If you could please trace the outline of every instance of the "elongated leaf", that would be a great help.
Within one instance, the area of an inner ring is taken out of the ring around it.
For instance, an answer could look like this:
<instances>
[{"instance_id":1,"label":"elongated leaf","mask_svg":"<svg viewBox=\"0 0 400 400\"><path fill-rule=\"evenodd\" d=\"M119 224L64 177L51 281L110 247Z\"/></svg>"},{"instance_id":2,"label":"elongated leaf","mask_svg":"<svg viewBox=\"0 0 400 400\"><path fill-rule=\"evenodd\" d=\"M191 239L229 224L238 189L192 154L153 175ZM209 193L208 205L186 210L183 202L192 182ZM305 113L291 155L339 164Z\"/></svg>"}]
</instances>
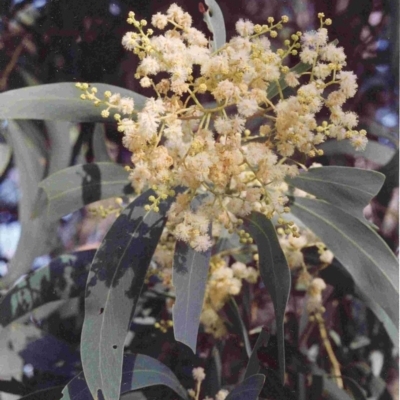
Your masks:
<instances>
[{"instance_id":1,"label":"elongated leaf","mask_svg":"<svg viewBox=\"0 0 400 400\"><path fill-rule=\"evenodd\" d=\"M40 215L43 213L52 219L57 219L79 209L84 206L93 202L111 197L122 196L132 193L132 188L128 181L128 174L123 167L114 163L92 163L78 165L64 169L52 175L40 182L39 187L45 192L46 196L34 206L34 212L35 216Z\"/></svg>"},{"instance_id":2,"label":"elongated leaf","mask_svg":"<svg viewBox=\"0 0 400 400\"><path fill-rule=\"evenodd\" d=\"M374 171L355 168L328 166L329 167L314 168L293 178L287 179L288 183L319 198L335 205L344 211L365 221L363 214L363 210L374 196L378 193L382 186L385 179L384 175L378 172Z\"/></svg>"},{"instance_id":3,"label":"elongated leaf","mask_svg":"<svg viewBox=\"0 0 400 400\"><path fill-rule=\"evenodd\" d=\"M138 354L125 354L123 361L123 366L121 386L121 394L142 388L157 385L164 385L170 388L183 399L188 399L187 391L180 385L178 380L171 370L163 364L157 360L147 356ZM85 381L83 372L74 378L62 391L63 396L60 400L86 400L91 397L89 389Z\"/></svg>"},{"instance_id":4,"label":"elongated leaf","mask_svg":"<svg viewBox=\"0 0 400 400\"><path fill-rule=\"evenodd\" d=\"M239 308L234 298L231 296L228 303L228 307L226 310L227 315L230 320L232 320L235 331L241 336L247 355L250 359L251 353L251 346L247 328L240 314Z\"/></svg>"},{"instance_id":5,"label":"elongated leaf","mask_svg":"<svg viewBox=\"0 0 400 400\"><path fill-rule=\"evenodd\" d=\"M96 162L112 162L112 161L108 153L106 142L106 133L104 124L96 123L94 129L92 143L94 158Z\"/></svg>"},{"instance_id":6,"label":"elongated leaf","mask_svg":"<svg viewBox=\"0 0 400 400\"><path fill-rule=\"evenodd\" d=\"M63 83L56 83L22 88L8 91L0 94L0 119L28 119L59 120L75 122L102 122L106 120L114 121L112 114L107 120L101 117L99 108L94 106L92 101L80 99L81 91L75 87L75 83L69 82ZM119 93L123 96L132 97L135 102L135 109L140 110L143 106L146 99L145 97L129 90L115 86L99 83L92 84L98 89L98 95L101 99L103 93L108 90L114 93Z\"/></svg>"},{"instance_id":7,"label":"elongated leaf","mask_svg":"<svg viewBox=\"0 0 400 400\"><path fill-rule=\"evenodd\" d=\"M0 325L4 328L15 320L38 307L53 301L72 298L81 295L84 291L90 264L96 251L92 250L85 251L62 255L52 260L49 265L43 267L26 276L21 280L6 293L2 299L0 305Z\"/></svg>"},{"instance_id":8,"label":"elongated leaf","mask_svg":"<svg viewBox=\"0 0 400 400\"><path fill-rule=\"evenodd\" d=\"M154 192L148 191L137 198L129 205L125 209L116 220L106 235L94 258L87 281L85 305L85 316L81 340L82 365L87 383L94 398L98 397L98 391L102 391L105 400L119 399L119 394L122 370L123 347L125 338L142 288L148 267L166 221L166 213L172 202L171 198L159 204L159 212L145 211L144 206L149 203L149 196Z\"/></svg>"},{"instance_id":9,"label":"elongated leaf","mask_svg":"<svg viewBox=\"0 0 400 400\"><path fill-rule=\"evenodd\" d=\"M327 377L328 376L324 375L322 377L323 382L323 386L322 390L323 394L327 400L353 400L351 396L344 390L339 388L335 382Z\"/></svg>"},{"instance_id":10,"label":"elongated leaf","mask_svg":"<svg viewBox=\"0 0 400 400\"><path fill-rule=\"evenodd\" d=\"M265 380L265 376L262 374L256 374L246 379L240 384L231 391L226 398L226 400L257 400L260 393L263 387Z\"/></svg>"},{"instance_id":11,"label":"elongated leaf","mask_svg":"<svg viewBox=\"0 0 400 400\"><path fill-rule=\"evenodd\" d=\"M342 376L343 379L347 388L350 390L354 398L354 400L367 400L366 394L365 392L356 381L351 378L346 377Z\"/></svg>"},{"instance_id":12,"label":"elongated leaf","mask_svg":"<svg viewBox=\"0 0 400 400\"><path fill-rule=\"evenodd\" d=\"M213 51L217 50L223 46L226 42L226 35L225 24L223 14L218 4L215 0L205 0L206 5L208 6L208 10L203 14L203 18L207 25L210 31L213 35Z\"/></svg>"},{"instance_id":13,"label":"elongated leaf","mask_svg":"<svg viewBox=\"0 0 400 400\"><path fill-rule=\"evenodd\" d=\"M323 201L304 198L296 198L291 208L292 213L304 222L327 246L353 277L356 285L385 311L394 323L398 326L398 302L393 300L398 298L398 261L381 237L369 227L356 218L336 207Z\"/></svg>"},{"instance_id":14,"label":"elongated leaf","mask_svg":"<svg viewBox=\"0 0 400 400\"><path fill-rule=\"evenodd\" d=\"M178 241L175 248L172 280L175 288L176 298L172 313L175 339L185 344L196 354L196 345L201 312L203 305L211 253L211 249L204 252L197 252L184 242Z\"/></svg>"},{"instance_id":15,"label":"elongated leaf","mask_svg":"<svg viewBox=\"0 0 400 400\"><path fill-rule=\"evenodd\" d=\"M381 165L385 165L390 161L394 154L395 150L387 146L375 141L370 141L368 142L364 151L356 151L353 147L350 142L346 140L340 141L330 140L319 146L323 151L325 155L329 156L333 156L339 154L350 155L354 157L362 157L375 163Z\"/></svg>"},{"instance_id":16,"label":"elongated leaf","mask_svg":"<svg viewBox=\"0 0 400 400\"><path fill-rule=\"evenodd\" d=\"M270 335L268 331L266 331L264 327L260 333L253 349L249 360L246 369L244 379L245 379L258 373L260 369L259 359L258 358L258 350L262 347L263 347L267 346L269 339Z\"/></svg>"},{"instance_id":17,"label":"elongated leaf","mask_svg":"<svg viewBox=\"0 0 400 400\"><path fill-rule=\"evenodd\" d=\"M281 381L284 382L285 364L284 331L284 317L290 291L291 281L291 275L284 255L279 243L274 226L262 213L252 213L250 218L245 220L245 224L246 228L257 243L259 256L259 264L260 274L264 284L270 293L274 306L276 319L279 363Z\"/></svg>"},{"instance_id":18,"label":"elongated leaf","mask_svg":"<svg viewBox=\"0 0 400 400\"><path fill-rule=\"evenodd\" d=\"M7 137L7 141L11 146L15 155L16 165L20 178L21 198L19 204L19 218L21 225L21 234L15 254L9 266L9 271L2 281L7 285L10 285L22 275L30 271L33 260L37 257L47 253L56 247L58 243L57 236L57 224L45 217L35 220L31 220L31 215L33 204L37 191L37 185L43 177L45 173L46 158L44 158L42 147L42 133L29 121L8 121Z\"/></svg>"}]
</instances>

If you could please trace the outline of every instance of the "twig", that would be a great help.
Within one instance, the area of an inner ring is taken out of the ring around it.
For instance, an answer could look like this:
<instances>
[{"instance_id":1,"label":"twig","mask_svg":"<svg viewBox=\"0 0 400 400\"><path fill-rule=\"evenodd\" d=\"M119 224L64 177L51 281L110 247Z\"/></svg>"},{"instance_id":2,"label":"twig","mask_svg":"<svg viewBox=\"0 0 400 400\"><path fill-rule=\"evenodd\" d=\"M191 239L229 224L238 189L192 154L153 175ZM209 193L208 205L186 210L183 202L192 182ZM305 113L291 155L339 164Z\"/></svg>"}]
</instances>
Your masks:
<instances>
[{"instance_id":1,"label":"twig","mask_svg":"<svg viewBox=\"0 0 400 400\"><path fill-rule=\"evenodd\" d=\"M336 382L339 388L343 389L343 381L341 375L340 365L335 355L330 342L326 328L324 320L321 313L315 313L315 318L318 324L319 329L321 338L324 345L329 358L332 365L333 374L335 377Z\"/></svg>"},{"instance_id":2,"label":"twig","mask_svg":"<svg viewBox=\"0 0 400 400\"><path fill-rule=\"evenodd\" d=\"M3 75L0 80L0 91L2 91L6 89L7 83L9 76L13 70L18 61L18 59L22 52L24 48L24 40L22 40L20 44L17 47L12 56L10 61L7 65L4 71Z\"/></svg>"}]
</instances>

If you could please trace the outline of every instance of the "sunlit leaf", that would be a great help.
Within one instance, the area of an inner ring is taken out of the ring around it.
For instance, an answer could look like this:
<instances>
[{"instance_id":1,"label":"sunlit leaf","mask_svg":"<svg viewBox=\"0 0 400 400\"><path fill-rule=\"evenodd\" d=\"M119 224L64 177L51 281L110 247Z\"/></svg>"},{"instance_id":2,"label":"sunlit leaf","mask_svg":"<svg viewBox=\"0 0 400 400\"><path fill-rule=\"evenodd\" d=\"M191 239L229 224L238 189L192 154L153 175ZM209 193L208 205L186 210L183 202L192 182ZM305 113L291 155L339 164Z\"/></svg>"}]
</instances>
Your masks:
<instances>
[{"instance_id":1,"label":"sunlit leaf","mask_svg":"<svg viewBox=\"0 0 400 400\"><path fill-rule=\"evenodd\" d=\"M250 218L245 220L245 226L257 244L259 256L259 268L261 277L271 296L275 310L277 333L279 366L282 383L284 379L285 367L284 328L284 319L285 311L290 291L291 281L291 277L287 262L280 246L274 226L270 220L260 213L252 213Z\"/></svg>"},{"instance_id":2,"label":"sunlit leaf","mask_svg":"<svg viewBox=\"0 0 400 400\"><path fill-rule=\"evenodd\" d=\"M246 368L244 379L245 379L258 373L260 369L260 365L258 355L258 350L262 347L266 347L268 343L270 335L268 331L266 331L264 327L260 333L255 344Z\"/></svg>"},{"instance_id":3,"label":"sunlit leaf","mask_svg":"<svg viewBox=\"0 0 400 400\"><path fill-rule=\"evenodd\" d=\"M257 400L260 393L263 387L265 380L265 376L262 374L256 374L246 379L240 384L231 391L226 398L226 400Z\"/></svg>"},{"instance_id":4,"label":"sunlit leaf","mask_svg":"<svg viewBox=\"0 0 400 400\"><path fill-rule=\"evenodd\" d=\"M75 87L75 83L69 82L55 83L28 87L7 91L0 94L0 119L28 119L59 120L75 122L92 122L115 121L112 112L109 118L105 119L101 117L99 108L94 106L93 101L80 99L81 91ZM135 109L139 110L143 107L146 97L126 89L106 84L98 83L91 84L98 89L98 97L102 98L104 92L108 90L112 92L121 94L121 96L132 97L135 102Z\"/></svg>"},{"instance_id":5,"label":"sunlit leaf","mask_svg":"<svg viewBox=\"0 0 400 400\"><path fill-rule=\"evenodd\" d=\"M398 275L399 271L398 260L381 237L368 226L355 217L332 205L320 200L301 198L296 198L291 207L291 212L306 224L329 248L352 276L356 285L385 311L394 323L398 326L398 302L393 300L398 298Z\"/></svg>"},{"instance_id":6,"label":"sunlit leaf","mask_svg":"<svg viewBox=\"0 0 400 400\"><path fill-rule=\"evenodd\" d=\"M43 267L25 276L4 295L0 303L0 325L4 327L25 314L32 311L36 308L53 301L72 298L83 294L88 274L90 264L96 251L92 250L88 250L69 254L64 254L52 260L49 265Z\"/></svg>"},{"instance_id":7,"label":"sunlit leaf","mask_svg":"<svg viewBox=\"0 0 400 400\"><path fill-rule=\"evenodd\" d=\"M126 354L123 358L123 363L121 387L121 394L142 388L157 385L164 385L170 388L183 399L188 399L187 391L181 386L176 377L170 369L156 359L144 355L136 354ZM74 378L62 391L63 396L60 400L86 400L91 398L90 392L85 380L83 372Z\"/></svg>"},{"instance_id":8,"label":"sunlit leaf","mask_svg":"<svg viewBox=\"0 0 400 400\"><path fill-rule=\"evenodd\" d=\"M196 354L196 347L199 323L204 300L205 291L208 273L211 249L204 252L197 252L188 244L182 241L178 241L175 248L172 278L173 286L175 287L176 299L172 310L174 334L176 340L186 344Z\"/></svg>"},{"instance_id":9,"label":"sunlit leaf","mask_svg":"<svg viewBox=\"0 0 400 400\"><path fill-rule=\"evenodd\" d=\"M148 267L166 221L165 215L172 202L171 198L160 203L159 212L151 211L145 211L144 206L149 203L149 196L154 192L148 191L137 198L129 205L123 211L111 227L95 255L89 274L86 288L85 309L85 316L81 340L81 352L83 369L87 383L92 395L96 398L98 391L102 392L105 400L118 399L121 379L124 341L142 288Z\"/></svg>"},{"instance_id":10,"label":"sunlit leaf","mask_svg":"<svg viewBox=\"0 0 400 400\"><path fill-rule=\"evenodd\" d=\"M208 6L208 10L203 14L204 21L205 21L210 31L213 35L213 47L214 51L222 47L226 42L226 35L225 24L223 14L218 4L215 0L205 0L206 5Z\"/></svg>"},{"instance_id":11,"label":"sunlit leaf","mask_svg":"<svg viewBox=\"0 0 400 400\"><path fill-rule=\"evenodd\" d=\"M333 204L346 212L363 220L363 210L369 203L372 198L378 193L382 186L385 178L383 174L375 171L346 167L326 166L328 167L313 168L306 172L302 173L296 177L287 179L288 183L308 193L312 194L321 199Z\"/></svg>"},{"instance_id":12,"label":"sunlit leaf","mask_svg":"<svg viewBox=\"0 0 400 400\"><path fill-rule=\"evenodd\" d=\"M57 219L81 208L86 205L102 199L130 194L134 191L128 181L128 174L123 167L114 163L104 163L98 163L82 164L67 168L52 175L40 182L39 187L45 191L46 197L42 198L43 201L36 204L34 208L34 215L46 214L50 219Z\"/></svg>"}]
</instances>

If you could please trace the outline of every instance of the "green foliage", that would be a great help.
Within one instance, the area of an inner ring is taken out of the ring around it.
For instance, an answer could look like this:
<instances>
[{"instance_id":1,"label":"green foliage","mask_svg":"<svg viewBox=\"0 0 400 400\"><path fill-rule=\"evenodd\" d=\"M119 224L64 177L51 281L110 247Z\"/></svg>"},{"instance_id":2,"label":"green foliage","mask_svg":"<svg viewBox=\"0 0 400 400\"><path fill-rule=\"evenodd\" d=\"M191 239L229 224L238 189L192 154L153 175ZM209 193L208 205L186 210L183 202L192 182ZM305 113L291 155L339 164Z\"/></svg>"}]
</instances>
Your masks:
<instances>
[{"instance_id":1,"label":"green foliage","mask_svg":"<svg viewBox=\"0 0 400 400\"><path fill-rule=\"evenodd\" d=\"M82 363L86 381L92 395L96 397L99 390L103 393L104 399L113 399L118 398L119 394L122 370L123 346L144 281L148 267L166 221L165 215L172 201L171 198L161 203L159 212L144 210L145 206L151 193L147 192L137 198L129 205L125 209L110 228L98 250L91 266L86 288L85 305L85 317L82 333L81 351Z\"/></svg>"},{"instance_id":2,"label":"green foliage","mask_svg":"<svg viewBox=\"0 0 400 400\"><path fill-rule=\"evenodd\" d=\"M204 252L198 252L194 250L186 243L178 241L175 248L172 281L175 288L176 296L175 302L172 313L175 340L182 342L192 349L195 354L196 352L197 336L201 313L203 305L208 273L211 249Z\"/></svg>"},{"instance_id":3,"label":"green foliage","mask_svg":"<svg viewBox=\"0 0 400 400\"><path fill-rule=\"evenodd\" d=\"M378 193L382 186L385 178L384 175L374 171L345 167L337 167L329 166L327 167L310 169L309 171L302 173L296 177L287 179L288 183L304 191L330 203L340 208L344 211L364 221L363 210L369 203L374 196Z\"/></svg>"},{"instance_id":4,"label":"green foliage","mask_svg":"<svg viewBox=\"0 0 400 400\"><path fill-rule=\"evenodd\" d=\"M357 286L362 293L366 294L382 308L393 322L398 326L398 305L395 299L399 297L398 288L398 261L381 237L373 230L357 218L332 205L320 200L301 198L296 198L291 207L292 212L318 235L334 253L337 258L351 274Z\"/></svg>"},{"instance_id":5,"label":"green foliage","mask_svg":"<svg viewBox=\"0 0 400 400\"><path fill-rule=\"evenodd\" d=\"M69 254L64 254L52 260L49 265L41 268L26 276L15 285L2 297L0 305L0 324L3 328L24 315L45 304L59 300L65 300L76 297L81 296L85 286L90 264L94 255L95 250L88 250Z\"/></svg>"},{"instance_id":6,"label":"green foliage","mask_svg":"<svg viewBox=\"0 0 400 400\"><path fill-rule=\"evenodd\" d=\"M265 376L261 374L256 374L246 379L232 390L227 397L226 400L257 400L259 395L261 391L265 380Z\"/></svg>"},{"instance_id":7,"label":"green foliage","mask_svg":"<svg viewBox=\"0 0 400 400\"><path fill-rule=\"evenodd\" d=\"M284 327L284 319L285 311L289 296L291 284L291 275L283 252L281 248L272 222L266 218L263 214L257 213L252 213L251 218L245 220L245 224L246 228L257 243L259 258L259 264L260 274L264 284L268 290L274 305L277 330L278 352L280 375L281 381L284 382L285 366Z\"/></svg>"},{"instance_id":8,"label":"green foliage","mask_svg":"<svg viewBox=\"0 0 400 400\"><path fill-rule=\"evenodd\" d=\"M136 355L130 355L126 354L123 359L122 376L120 394L146 387L156 385L164 385L170 388L182 399L188 399L187 392L180 384L176 377L169 368L157 360L147 356L138 354ZM83 400L90 397L90 392L85 380L83 373L81 373L72 380L62 391L63 396L60 400Z\"/></svg>"},{"instance_id":9,"label":"green foliage","mask_svg":"<svg viewBox=\"0 0 400 400\"><path fill-rule=\"evenodd\" d=\"M43 213L49 218L56 220L85 206L99 200L132 194L133 190L127 181L128 174L123 167L114 163L106 162L93 163L73 166L57 172L39 183L39 188L44 191L44 195L38 197L33 212L35 216L41 215Z\"/></svg>"},{"instance_id":10,"label":"green foliage","mask_svg":"<svg viewBox=\"0 0 400 400\"><path fill-rule=\"evenodd\" d=\"M102 122L106 120L113 121L112 114L107 120L101 116L98 108L94 107L92 101L84 101L80 99L74 83L66 83L61 83L47 84L12 90L0 94L0 119L23 119L56 120L75 122ZM134 97L136 104L136 108L139 109L143 106L146 98L141 95L123 88L113 86L99 83L94 84L101 94L106 91L116 92L121 94L121 96Z\"/></svg>"},{"instance_id":11,"label":"green foliage","mask_svg":"<svg viewBox=\"0 0 400 400\"><path fill-rule=\"evenodd\" d=\"M205 21L210 31L213 35L213 50L215 51L221 48L226 42L226 35L224 19L222 12L218 4L215 0L205 0L206 5L208 6L208 10L203 14L204 21Z\"/></svg>"}]
</instances>

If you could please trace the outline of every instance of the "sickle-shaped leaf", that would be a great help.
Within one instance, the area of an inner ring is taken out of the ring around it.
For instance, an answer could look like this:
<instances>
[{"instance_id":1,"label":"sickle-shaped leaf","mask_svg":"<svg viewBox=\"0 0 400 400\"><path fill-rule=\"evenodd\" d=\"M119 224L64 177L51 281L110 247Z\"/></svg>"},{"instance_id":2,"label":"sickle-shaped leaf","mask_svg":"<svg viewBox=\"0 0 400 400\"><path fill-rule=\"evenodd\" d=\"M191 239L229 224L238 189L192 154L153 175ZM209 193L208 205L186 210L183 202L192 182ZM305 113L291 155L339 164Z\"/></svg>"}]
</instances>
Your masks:
<instances>
[{"instance_id":1,"label":"sickle-shaped leaf","mask_svg":"<svg viewBox=\"0 0 400 400\"><path fill-rule=\"evenodd\" d=\"M246 379L240 384L231 391L226 398L226 400L257 400L260 393L263 387L265 380L265 375L261 374L256 374Z\"/></svg>"},{"instance_id":2,"label":"sickle-shaped leaf","mask_svg":"<svg viewBox=\"0 0 400 400\"><path fill-rule=\"evenodd\" d=\"M5 294L0 303L0 324L3 328L20 317L49 302L77 297L83 293L86 282L90 264L94 256L95 250L89 250L68 254L64 254L52 260L49 265L43 267L24 277Z\"/></svg>"},{"instance_id":3,"label":"sickle-shaped leaf","mask_svg":"<svg viewBox=\"0 0 400 400\"><path fill-rule=\"evenodd\" d=\"M128 181L128 172L121 166L117 164L109 162L96 163L83 164L70 167L51 175L47 178L40 182L39 187L45 192L46 196L40 197L34 208L34 215L37 216L44 213L51 219L57 219L81 208L86 205L102 199L130 194L134 191Z\"/></svg>"},{"instance_id":4,"label":"sickle-shaped leaf","mask_svg":"<svg viewBox=\"0 0 400 400\"><path fill-rule=\"evenodd\" d=\"M218 4L215 0L205 0L206 5L208 6L208 10L203 14L203 18L207 25L210 31L213 35L213 50L215 51L222 47L226 42L226 35L225 24L223 14Z\"/></svg>"},{"instance_id":5,"label":"sickle-shaped leaf","mask_svg":"<svg viewBox=\"0 0 400 400\"><path fill-rule=\"evenodd\" d=\"M319 198L335 205L344 211L365 221L363 214L363 210L369 203L372 198L378 193L382 186L385 179L384 175L375 171L345 167L327 166L329 167L313 168L307 172L302 173L296 177L287 179L288 183L306 192L314 195Z\"/></svg>"},{"instance_id":6,"label":"sickle-shaped leaf","mask_svg":"<svg viewBox=\"0 0 400 400\"><path fill-rule=\"evenodd\" d=\"M353 277L355 283L360 289L362 293L366 294L384 310L397 326L399 313L397 300L399 295L398 278L399 270L398 261L381 237L359 219L324 201L304 198L295 198L295 202L291 206L292 213L304 222L327 246Z\"/></svg>"},{"instance_id":7,"label":"sickle-shaped leaf","mask_svg":"<svg viewBox=\"0 0 400 400\"><path fill-rule=\"evenodd\" d=\"M85 307L85 316L81 340L81 352L83 369L88 386L94 398L98 398L100 390L106 400L114 400L119 398L124 342L144 281L148 267L160 237L166 221L166 213L172 202L172 197L160 203L158 212L145 210L144 206L149 203L149 196L154 192L148 191L137 198L129 205L124 210L111 227L95 255L88 278L86 290Z\"/></svg>"},{"instance_id":8,"label":"sickle-shaped leaf","mask_svg":"<svg viewBox=\"0 0 400 400\"><path fill-rule=\"evenodd\" d=\"M198 252L182 241L178 241L175 248L172 279L176 294L176 298L172 313L173 317L173 326L175 339L187 345L195 354L201 312L203 305L211 253L211 249L204 252Z\"/></svg>"},{"instance_id":9,"label":"sickle-shaped leaf","mask_svg":"<svg viewBox=\"0 0 400 400\"><path fill-rule=\"evenodd\" d=\"M245 379L258 373L260 369L260 365L258 357L258 350L262 347L266 347L268 343L270 336L269 332L263 327L258 337L252 352L246 368L244 379Z\"/></svg>"},{"instance_id":10,"label":"sickle-shaped leaf","mask_svg":"<svg viewBox=\"0 0 400 400\"><path fill-rule=\"evenodd\" d=\"M75 83L68 82L64 82L27 87L8 91L0 94L0 119L30 119L53 120L59 120L75 122L93 122L114 121L112 114L106 119L101 117L99 108L94 106L93 101L80 99L81 91L75 87ZM146 97L126 89L106 84L98 83L93 84L98 90L98 97L102 98L103 92L108 91L114 93L118 93L122 96L127 97L132 97L135 102L135 109L140 110L144 105Z\"/></svg>"},{"instance_id":11,"label":"sickle-shaped leaf","mask_svg":"<svg viewBox=\"0 0 400 400\"><path fill-rule=\"evenodd\" d=\"M277 333L280 378L282 382L284 381L285 365L284 330L284 319L285 311L289 296L291 283L291 277L289 268L283 252L280 246L275 229L271 221L262 214L254 212L251 217L245 220L245 226L257 244L259 256L259 268L261 277L271 296L275 310Z\"/></svg>"},{"instance_id":12,"label":"sickle-shaped leaf","mask_svg":"<svg viewBox=\"0 0 400 400\"><path fill-rule=\"evenodd\" d=\"M188 399L187 391L181 386L177 378L169 368L157 360L146 355L134 354L125 354L123 361L123 366L121 386L121 394L142 388L157 385L164 385L170 388L183 399ZM92 397L82 372L74 378L62 391L63 397L59 400L86 400Z\"/></svg>"},{"instance_id":13,"label":"sickle-shaped leaf","mask_svg":"<svg viewBox=\"0 0 400 400\"><path fill-rule=\"evenodd\" d=\"M37 185L43 177L45 173L46 157L43 153L42 149L43 135L32 123L32 121L8 121L7 140L13 149L20 178L21 196L18 207L21 226L21 236L19 240L16 252L9 266L9 271L2 281L7 285L11 285L17 279L24 274L28 273L35 258L49 252L58 245L57 224L45 217L34 220L31 219L32 205L37 192Z\"/></svg>"}]
</instances>

